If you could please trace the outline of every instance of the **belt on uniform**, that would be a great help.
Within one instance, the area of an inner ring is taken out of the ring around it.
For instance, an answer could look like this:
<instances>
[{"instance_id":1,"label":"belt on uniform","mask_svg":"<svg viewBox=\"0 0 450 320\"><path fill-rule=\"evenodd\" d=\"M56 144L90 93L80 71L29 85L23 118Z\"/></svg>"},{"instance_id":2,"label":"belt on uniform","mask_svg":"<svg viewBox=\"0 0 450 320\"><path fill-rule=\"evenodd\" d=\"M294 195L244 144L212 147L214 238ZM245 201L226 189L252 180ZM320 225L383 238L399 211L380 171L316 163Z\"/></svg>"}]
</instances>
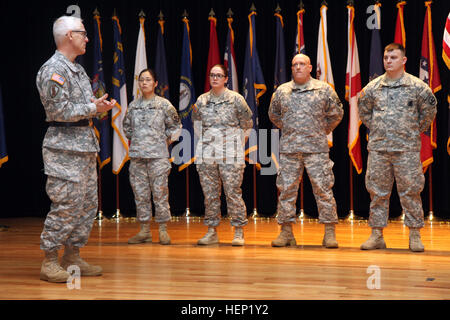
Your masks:
<instances>
[{"instance_id":1,"label":"belt on uniform","mask_svg":"<svg viewBox=\"0 0 450 320\"><path fill-rule=\"evenodd\" d=\"M47 124L49 124L49 126L58 127L80 127L89 126L90 124L90 120L86 119L85 119L74 122L63 122L51 121Z\"/></svg>"}]
</instances>

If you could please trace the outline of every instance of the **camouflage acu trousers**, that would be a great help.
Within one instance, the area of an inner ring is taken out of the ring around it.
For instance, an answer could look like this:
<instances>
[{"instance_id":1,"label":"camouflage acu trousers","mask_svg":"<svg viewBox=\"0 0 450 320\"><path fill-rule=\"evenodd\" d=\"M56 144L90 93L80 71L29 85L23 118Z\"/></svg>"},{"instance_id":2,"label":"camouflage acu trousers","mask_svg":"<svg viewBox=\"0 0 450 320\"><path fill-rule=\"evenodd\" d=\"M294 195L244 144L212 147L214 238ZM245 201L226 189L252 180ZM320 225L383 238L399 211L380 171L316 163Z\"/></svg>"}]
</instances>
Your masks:
<instances>
[{"instance_id":1,"label":"camouflage acu trousers","mask_svg":"<svg viewBox=\"0 0 450 320\"><path fill-rule=\"evenodd\" d=\"M152 214L151 196L153 195L153 200L155 207L155 222L160 223L164 223L170 220L171 216L169 202L168 176L171 169L171 165L168 159L164 158L147 159L139 158L130 158L129 177L134 194L136 206L137 219L140 223L149 222L151 218Z\"/></svg>"},{"instance_id":2,"label":"camouflage acu trousers","mask_svg":"<svg viewBox=\"0 0 450 320\"><path fill-rule=\"evenodd\" d=\"M242 197L242 191L241 187L245 165L243 164L196 164L205 200L205 217L204 221L205 225L214 227L219 225L221 217L221 202L220 198L222 185L222 182L227 202L227 209L231 219L231 226L240 227L244 226L248 223L246 207Z\"/></svg>"},{"instance_id":3,"label":"camouflage acu trousers","mask_svg":"<svg viewBox=\"0 0 450 320\"><path fill-rule=\"evenodd\" d=\"M42 233L40 246L43 251L51 251L55 249L60 249L61 245L82 247L87 243L97 211L98 201L97 186L96 153L83 153L53 150L44 148L43 153L46 173L51 172L52 174L47 177L46 191L52 203L44 224L44 228Z\"/></svg>"},{"instance_id":4,"label":"camouflage acu trousers","mask_svg":"<svg viewBox=\"0 0 450 320\"><path fill-rule=\"evenodd\" d=\"M398 192L405 219L404 224L409 227L419 228L424 226L424 216L420 194L423 189L425 180L420 159L420 152L385 152L369 151L368 162L366 176L366 187L371 196L369 225L370 227L381 228L387 226L389 213L389 201L395 176Z\"/></svg>"},{"instance_id":5,"label":"camouflage acu trousers","mask_svg":"<svg viewBox=\"0 0 450 320\"><path fill-rule=\"evenodd\" d=\"M304 168L306 168L313 190L318 209L320 223L338 223L336 204L333 194L332 188L334 184L333 163L329 158L329 153L280 153L280 168L277 179L276 184L280 192L277 211L277 220L279 224L292 223L296 223L296 203L300 181Z\"/></svg>"}]
</instances>

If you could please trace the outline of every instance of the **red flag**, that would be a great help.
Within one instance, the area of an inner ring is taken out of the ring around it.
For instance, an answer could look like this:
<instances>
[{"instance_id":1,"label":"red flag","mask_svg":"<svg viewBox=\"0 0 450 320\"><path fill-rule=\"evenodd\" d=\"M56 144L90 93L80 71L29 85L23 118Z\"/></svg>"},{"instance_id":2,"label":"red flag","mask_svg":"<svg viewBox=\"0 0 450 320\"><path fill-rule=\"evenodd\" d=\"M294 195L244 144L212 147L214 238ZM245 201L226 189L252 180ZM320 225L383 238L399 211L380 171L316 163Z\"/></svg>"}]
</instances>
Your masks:
<instances>
[{"instance_id":1,"label":"red flag","mask_svg":"<svg viewBox=\"0 0 450 320\"><path fill-rule=\"evenodd\" d=\"M349 102L350 111L349 114L348 137L348 142L349 154L353 164L359 175L362 171L362 161L359 130L361 123L358 112L358 107L357 103L359 94L361 90L361 80L359 60L358 51L354 28L354 7L349 5L348 7L348 50L346 76L346 98Z\"/></svg>"},{"instance_id":2,"label":"red flag","mask_svg":"<svg viewBox=\"0 0 450 320\"><path fill-rule=\"evenodd\" d=\"M406 1L399 1L396 6L398 9L397 19L396 22L395 35L394 42L397 43L402 44L406 49L406 40L404 24L404 18L403 11L405 4L406 6Z\"/></svg>"},{"instance_id":3,"label":"red flag","mask_svg":"<svg viewBox=\"0 0 450 320\"><path fill-rule=\"evenodd\" d=\"M208 19L210 22L210 35L209 42L210 46L209 49L207 67L206 72L204 92L208 92L210 89L210 84L209 77L210 69L215 65L221 63L219 52L219 48L216 29L216 25L217 19L213 16L214 12L212 10Z\"/></svg>"},{"instance_id":4,"label":"red flag","mask_svg":"<svg viewBox=\"0 0 450 320\"><path fill-rule=\"evenodd\" d=\"M441 89L441 85L433 37L432 34L431 1L426 1L425 6L427 7L425 16L422 40L422 44L419 75L419 78L426 82L434 93ZM437 147L436 138L436 121L434 119L429 129L421 134L422 147L421 148L421 161L425 172L427 168L433 161L433 155L432 150Z\"/></svg>"}]
</instances>

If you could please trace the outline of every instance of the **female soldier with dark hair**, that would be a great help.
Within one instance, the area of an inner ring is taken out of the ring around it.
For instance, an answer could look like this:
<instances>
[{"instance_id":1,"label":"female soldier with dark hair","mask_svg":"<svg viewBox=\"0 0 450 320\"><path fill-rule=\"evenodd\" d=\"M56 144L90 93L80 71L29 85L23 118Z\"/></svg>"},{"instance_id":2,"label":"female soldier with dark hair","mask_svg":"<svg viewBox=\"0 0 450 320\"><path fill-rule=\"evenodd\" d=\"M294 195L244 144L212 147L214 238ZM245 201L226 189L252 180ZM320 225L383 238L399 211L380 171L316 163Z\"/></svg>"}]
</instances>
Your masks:
<instances>
[{"instance_id":1,"label":"female soldier with dark hair","mask_svg":"<svg viewBox=\"0 0 450 320\"><path fill-rule=\"evenodd\" d=\"M153 241L150 229L151 210L151 194L155 205L155 220L159 225L159 244L170 244L171 240L167 232L166 222L171 218L168 196L168 177L171 167L169 159L168 145L177 139L181 131L180 119L176 110L168 100L155 94L155 89L158 84L155 72L150 69L144 69L138 77L139 87L142 97L138 98L130 103L123 124L124 133L130 141L129 153L130 161L130 182L135 196L137 219L141 225L141 229L136 235L129 239L127 243L134 244Z\"/></svg>"},{"instance_id":2,"label":"female soldier with dark hair","mask_svg":"<svg viewBox=\"0 0 450 320\"><path fill-rule=\"evenodd\" d=\"M226 88L226 84L228 79L227 70L223 65L214 65L210 71L210 80L211 90L198 98L192 117L196 134L201 135L201 141L198 145L196 152L196 164L205 200L205 217L204 222L208 227L208 231L205 236L198 241L198 245L207 245L219 243L216 228L220 222L220 197L222 182L226 196L228 211L231 217L231 225L235 227L235 234L231 245L238 246L244 245L243 227L248 223L245 203L242 198L242 192L241 187L245 165L244 158L244 131L251 129L253 125L252 118L252 113L245 100L240 94Z\"/></svg>"}]
</instances>

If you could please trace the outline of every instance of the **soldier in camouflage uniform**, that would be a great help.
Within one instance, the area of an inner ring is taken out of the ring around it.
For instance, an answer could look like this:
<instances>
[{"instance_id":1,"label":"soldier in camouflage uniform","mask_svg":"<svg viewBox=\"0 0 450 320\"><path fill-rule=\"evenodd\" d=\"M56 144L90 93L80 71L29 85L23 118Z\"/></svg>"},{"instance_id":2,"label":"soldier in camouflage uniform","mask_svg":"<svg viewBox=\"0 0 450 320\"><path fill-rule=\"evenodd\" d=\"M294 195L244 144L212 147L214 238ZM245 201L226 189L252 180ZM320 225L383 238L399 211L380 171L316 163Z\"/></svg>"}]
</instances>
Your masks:
<instances>
[{"instance_id":1,"label":"soldier in camouflage uniform","mask_svg":"<svg viewBox=\"0 0 450 320\"><path fill-rule=\"evenodd\" d=\"M46 188L47 193L52 202L50 210L45 221L40 247L45 253L45 258L42 264L40 278L52 282L65 282L70 275L64 269L71 265L78 265L82 276L102 275L102 267L90 265L79 257L79 248L87 243L97 210L97 186L96 153L100 150L90 119L113 108L115 100L108 102L105 95L99 99L94 98L89 79L82 66L74 62L77 56L84 54L88 39L81 19L65 16L56 20L53 26L53 32L57 48L56 52L40 69L37 75L36 83L49 125L43 143L43 157L45 173L48 177ZM58 261L58 251L63 244L66 248L60 265Z\"/></svg>"},{"instance_id":2,"label":"soldier in camouflage uniform","mask_svg":"<svg viewBox=\"0 0 450 320\"><path fill-rule=\"evenodd\" d=\"M215 244L219 242L216 228L220 222L221 211L220 206L220 199L222 182L227 200L227 207L231 220L231 225L235 227L234 239L232 241L233 246L244 246L244 236L243 227L248 223L246 207L242 197L241 187L245 165L244 153L245 132L253 127L252 113L245 100L241 95L226 88L225 85L228 80L227 69L222 65L216 65L210 69L210 80L211 90L198 98L192 117L195 131L201 138L196 150L196 164L205 200L205 216L204 223L209 228L204 237L197 241L199 245Z\"/></svg>"},{"instance_id":3,"label":"soldier in camouflage uniform","mask_svg":"<svg viewBox=\"0 0 450 320\"><path fill-rule=\"evenodd\" d=\"M154 90L158 84L154 70L146 69L140 73L138 83L143 96L130 103L123 124L123 131L131 143L129 148L130 166L129 170L130 176L130 183L133 189L136 203L137 219L141 226L140 232L128 240L129 244L134 244L153 241L150 229L150 221L152 214L151 197L152 193L155 206L155 220L159 225L159 243L165 245L170 244L171 240L167 232L166 224L171 218L168 195L168 177L171 167L169 160L168 145L180 136L181 128L180 120L176 110L168 100L155 94Z\"/></svg>"},{"instance_id":4,"label":"soldier in camouflage uniform","mask_svg":"<svg viewBox=\"0 0 450 320\"><path fill-rule=\"evenodd\" d=\"M272 241L272 246L278 247L297 244L292 231L292 223L296 223L295 206L300 181L305 167L311 182L319 213L319 222L325 224L325 232L322 244L329 249L338 247L335 235L335 226L338 222L336 204L332 190L334 184L333 163L329 158L329 149L327 136L339 123L344 115L342 105L336 93L327 83L314 79L310 75L312 68L309 57L300 53L292 59L292 74L293 80L279 86L273 95L269 109L269 118L282 132L280 143L280 168L277 179L277 186L280 192L277 211L277 221L282 227L278 238Z\"/></svg>"},{"instance_id":5,"label":"soldier in camouflage uniform","mask_svg":"<svg viewBox=\"0 0 450 320\"><path fill-rule=\"evenodd\" d=\"M372 233L368 240L360 246L363 250L378 249L386 247L382 232L383 228L387 226L390 196L394 179L397 183L397 188L403 211L405 215L405 225L410 228L410 235L409 246L412 251L425 251L420 238L420 230L424 225L423 211L420 194L424 186L424 178L420 156L421 140L420 133L425 131L430 125L436 114L436 100L429 86L421 80L405 72L404 65L407 59L402 45L393 43L387 46L384 52L384 66L386 73L370 82L361 92L358 104L360 118L370 131L368 146L369 153L366 177L366 186L371 196L369 225L372 229Z\"/></svg>"}]
</instances>

